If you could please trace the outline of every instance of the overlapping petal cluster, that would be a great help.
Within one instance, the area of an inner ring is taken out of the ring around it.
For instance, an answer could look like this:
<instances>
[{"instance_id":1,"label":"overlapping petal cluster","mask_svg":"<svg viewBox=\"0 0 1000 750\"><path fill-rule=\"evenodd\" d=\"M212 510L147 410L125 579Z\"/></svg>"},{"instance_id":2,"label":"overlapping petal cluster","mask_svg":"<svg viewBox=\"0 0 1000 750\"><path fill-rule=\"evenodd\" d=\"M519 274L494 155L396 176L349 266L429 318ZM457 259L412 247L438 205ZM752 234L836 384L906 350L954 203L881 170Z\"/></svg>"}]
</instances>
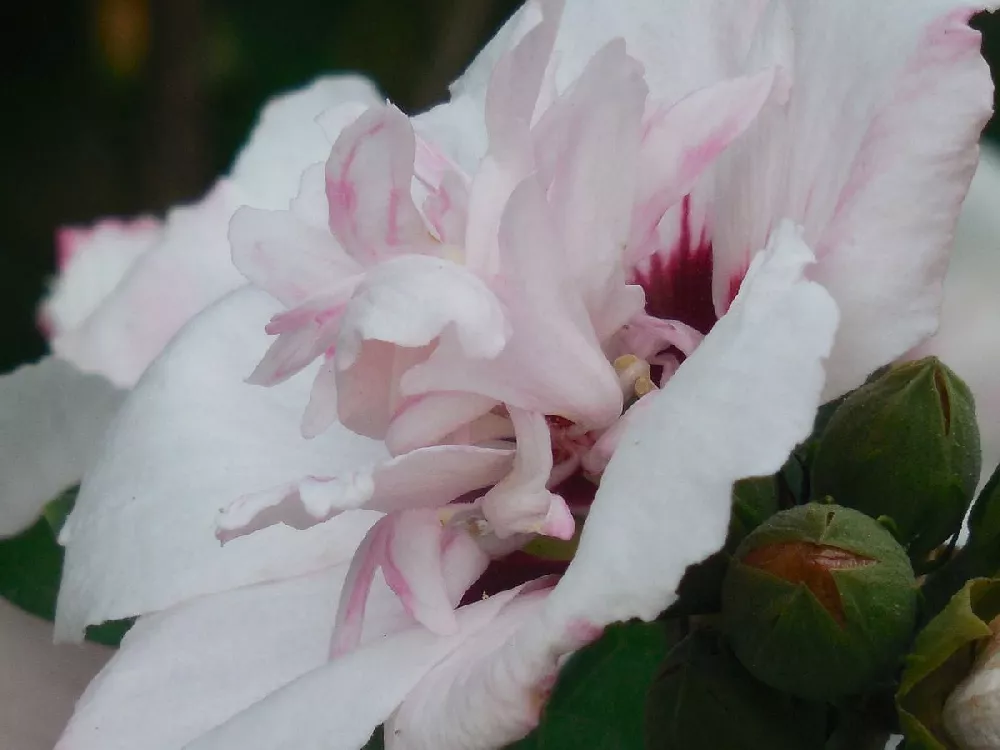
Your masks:
<instances>
[{"instance_id":1,"label":"overlapping petal cluster","mask_svg":"<svg viewBox=\"0 0 1000 750\"><path fill-rule=\"evenodd\" d=\"M350 91L316 120L328 146L302 170L295 199L239 208L228 227L234 265L251 283L200 313L150 366L121 410L66 527L67 563L57 626L61 637L76 637L88 623L142 614L120 651L87 691L59 746L63 750L98 748L360 748L380 723L389 748L493 748L521 737L534 726L564 658L619 619L654 617L671 603L684 568L717 550L725 539L733 481L774 472L809 431L820 400L838 395L933 333L954 223L977 161L977 138L990 109L991 81L968 21L974 7L942 0L813 2L532 0L520 10L453 88L451 101L417 117ZM536 577L524 560L543 536L580 542L562 578Z\"/></svg>"}]
</instances>

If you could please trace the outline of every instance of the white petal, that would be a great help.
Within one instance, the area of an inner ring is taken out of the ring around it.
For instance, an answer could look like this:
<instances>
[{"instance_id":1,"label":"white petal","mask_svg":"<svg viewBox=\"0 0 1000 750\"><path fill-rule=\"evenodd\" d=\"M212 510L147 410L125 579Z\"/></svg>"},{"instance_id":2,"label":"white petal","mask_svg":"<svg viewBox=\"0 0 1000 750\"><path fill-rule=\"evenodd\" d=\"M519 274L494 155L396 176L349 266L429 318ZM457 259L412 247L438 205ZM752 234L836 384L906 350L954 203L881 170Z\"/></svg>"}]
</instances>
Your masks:
<instances>
[{"instance_id":1,"label":"white petal","mask_svg":"<svg viewBox=\"0 0 1000 750\"><path fill-rule=\"evenodd\" d=\"M794 40L793 85L787 106L765 111L718 176L716 302L723 302L731 271L739 269L776 223L786 217L804 226L806 239L819 259L810 276L828 287L843 312L825 396L831 398L860 383L869 372L905 352L936 329L940 284L960 206L975 167L979 133L992 111L992 87L988 68L980 53L980 37L965 24L976 5L954 0L889 0L875 4L857 0L833 3L817 1L786 3Z\"/></svg>"},{"instance_id":2,"label":"white petal","mask_svg":"<svg viewBox=\"0 0 1000 750\"><path fill-rule=\"evenodd\" d=\"M252 204L260 208L286 208L298 187L301 173L310 165L325 160L338 133L316 121L326 110L379 104L380 94L370 82L358 75L320 77L306 87L271 100L264 109L252 134L233 165L230 178L253 196Z\"/></svg>"},{"instance_id":3,"label":"white petal","mask_svg":"<svg viewBox=\"0 0 1000 750\"><path fill-rule=\"evenodd\" d=\"M0 537L15 534L30 525L42 511L44 505L64 490L79 482L90 462L95 458L103 436L126 394L98 375L85 375L68 362L48 356L37 364L22 367L14 372L0 377Z\"/></svg>"},{"instance_id":4,"label":"white petal","mask_svg":"<svg viewBox=\"0 0 1000 750\"><path fill-rule=\"evenodd\" d=\"M137 260L162 238L162 224L148 216L128 221L109 219L100 221L91 227L65 227L57 231L58 260L58 274L50 294L43 303L40 313L41 322L46 335L51 338L78 326L93 313L118 284Z\"/></svg>"},{"instance_id":5,"label":"white petal","mask_svg":"<svg viewBox=\"0 0 1000 750\"><path fill-rule=\"evenodd\" d=\"M421 627L406 630L357 649L307 674L263 700L188 746L184 750L277 750L288 748L299 750L356 750L365 744L374 729L388 718L406 696L435 665L490 624L507 603L517 594L516 590L458 609L459 632L455 635L440 637Z\"/></svg>"},{"instance_id":6,"label":"white petal","mask_svg":"<svg viewBox=\"0 0 1000 750\"><path fill-rule=\"evenodd\" d=\"M280 687L327 662L333 613L346 570L342 566L296 579L248 587L202 598L138 620L124 640L120 650L85 692L57 748L61 750L178 750ZM381 584L375 590L365 638L378 640L407 622L392 594Z\"/></svg>"},{"instance_id":7,"label":"white petal","mask_svg":"<svg viewBox=\"0 0 1000 750\"><path fill-rule=\"evenodd\" d=\"M300 436L299 423L313 373L311 368L278 387L263 389L242 382L266 343L264 324L280 306L260 291L245 290L232 295L192 322L137 386L110 432L104 453L88 475L68 524L68 550L57 618L59 638L77 638L85 625L165 608L190 597L315 569L347 559L375 516L359 511L305 532L275 527L222 547L214 536L217 512L238 497L311 474L327 475L383 459L384 447L336 426L310 442Z\"/></svg>"},{"instance_id":8,"label":"white petal","mask_svg":"<svg viewBox=\"0 0 1000 750\"><path fill-rule=\"evenodd\" d=\"M72 712L74 704L88 682L113 652L90 643L83 646L52 646L52 625L22 612L0 598L0 746L14 750L51 750L62 728Z\"/></svg>"}]
</instances>

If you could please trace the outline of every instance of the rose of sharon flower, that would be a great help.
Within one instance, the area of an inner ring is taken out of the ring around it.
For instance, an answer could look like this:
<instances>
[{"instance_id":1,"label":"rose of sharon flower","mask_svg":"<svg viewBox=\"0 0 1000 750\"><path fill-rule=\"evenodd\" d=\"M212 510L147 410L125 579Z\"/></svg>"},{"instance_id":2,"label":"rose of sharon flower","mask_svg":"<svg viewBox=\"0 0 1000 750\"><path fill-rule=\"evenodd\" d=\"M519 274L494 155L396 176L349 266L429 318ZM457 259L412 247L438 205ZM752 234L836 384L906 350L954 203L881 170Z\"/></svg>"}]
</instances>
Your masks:
<instances>
[{"instance_id":1,"label":"rose of sharon flower","mask_svg":"<svg viewBox=\"0 0 1000 750\"><path fill-rule=\"evenodd\" d=\"M44 504L81 479L125 393L181 327L206 306L244 283L231 262L226 230L237 207L283 208L294 197L302 169L327 155L331 142L314 120L319 113L348 101L355 108L379 101L373 86L355 77L329 77L270 102L228 177L223 177L199 203L173 209L162 222L147 216L129 221L106 219L89 228L69 227L57 232L57 276L38 316L54 355L0 378L0 537L15 534L35 520Z\"/></svg>"},{"instance_id":2,"label":"rose of sharon flower","mask_svg":"<svg viewBox=\"0 0 1000 750\"><path fill-rule=\"evenodd\" d=\"M535 726L563 659L617 620L654 617L672 602L684 569L723 545L735 479L775 472L811 427L816 407L914 346L934 330L943 274L958 212L977 162L977 136L990 111L991 84L966 5L947 2L608 2L528 2L455 85L450 102L412 120L385 104L319 119L336 139L325 164L305 170L297 199L284 211L239 211L230 228L235 263L257 288L237 291L195 318L154 363L127 401L67 523L67 560L56 635L77 638L88 623L141 614L116 656L86 691L58 747L64 750L99 748L360 748L380 723L389 748L493 748L515 740ZM536 577L535 539L576 535L582 526L577 553L560 578Z\"/></svg>"}]
</instances>

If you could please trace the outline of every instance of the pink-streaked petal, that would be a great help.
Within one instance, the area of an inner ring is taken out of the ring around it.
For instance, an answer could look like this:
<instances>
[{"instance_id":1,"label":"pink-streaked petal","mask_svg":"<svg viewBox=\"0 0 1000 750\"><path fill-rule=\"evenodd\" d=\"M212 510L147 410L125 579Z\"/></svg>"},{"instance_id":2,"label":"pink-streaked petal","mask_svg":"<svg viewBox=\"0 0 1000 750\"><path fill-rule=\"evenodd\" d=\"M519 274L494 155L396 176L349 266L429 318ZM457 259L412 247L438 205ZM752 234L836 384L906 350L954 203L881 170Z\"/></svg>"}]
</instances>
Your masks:
<instances>
[{"instance_id":1,"label":"pink-streaked petal","mask_svg":"<svg viewBox=\"0 0 1000 750\"><path fill-rule=\"evenodd\" d=\"M456 633L458 625L445 583L442 562L442 556L445 530L437 513L429 510L393 514L397 522L392 524L387 534L382 570L387 583L399 597L403 606L418 622L439 635L450 635Z\"/></svg>"},{"instance_id":2,"label":"pink-streaked petal","mask_svg":"<svg viewBox=\"0 0 1000 750\"><path fill-rule=\"evenodd\" d=\"M828 288L844 312L825 395L829 399L860 383L870 371L898 356L934 331L941 297L941 281L960 206L976 165L978 136L992 109L992 86L988 67L980 54L980 35L966 25L977 5L964 2L894 0L873 6L857 0L840 3L786 3L786 10L795 36L793 70L795 83L786 107L767 107L718 174L716 295L719 310L730 278L777 222L787 217L804 227L806 242L815 249L818 262L809 274Z\"/></svg>"},{"instance_id":3,"label":"pink-streaked petal","mask_svg":"<svg viewBox=\"0 0 1000 750\"><path fill-rule=\"evenodd\" d=\"M32 524L47 503L71 486L79 482L91 462L97 457L102 438L127 394L100 376L84 374L65 361L49 356L36 364L24 366L11 373L0 376L0 537L14 535Z\"/></svg>"},{"instance_id":4,"label":"pink-streaked petal","mask_svg":"<svg viewBox=\"0 0 1000 750\"><path fill-rule=\"evenodd\" d=\"M536 4L541 10L537 22L514 47L500 57L492 71L483 104L486 130L489 141L489 152L478 167L471 188L468 213L469 218L465 244L467 264L477 272L491 274L497 271L499 262L498 231L508 198L515 189L534 169L534 157L529 134L545 72L564 5L563 0L541 0Z\"/></svg>"},{"instance_id":5,"label":"pink-streaked petal","mask_svg":"<svg viewBox=\"0 0 1000 750\"><path fill-rule=\"evenodd\" d=\"M307 86L271 100L262 111L253 132L234 163L230 177L253 197L252 204L260 208L285 209L298 188L301 173L307 166L325 160L339 132L323 114L344 109L359 114L365 107L377 104L382 100L371 82L356 75L319 77Z\"/></svg>"},{"instance_id":6,"label":"pink-streaked petal","mask_svg":"<svg viewBox=\"0 0 1000 750\"><path fill-rule=\"evenodd\" d=\"M423 204L424 214L441 242L458 247L464 243L467 228L469 192L467 184L455 172L448 172L443 177L439 185L428 195Z\"/></svg>"},{"instance_id":7,"label":"pink-streaked petal","mask_svg":"<svg viewBox=\"0 0 1000 750\"><path fill-rule=\"evenodd\" d=\"M240 588L189 602L160 613L140 618L123 641L122 647L81 698L74 716L57 747L63 750L178 750L292 680L327 663L333 612L347 568L343 566L280 582ZM409 622L393 594L381 583L375 586L363 641L376 643Z\"/></svg>"},{"instance_id":8,"label":"pink-streaked petal","mask_svg":"<svg viewBox=\"0 0 1000 750\"><path fill-rule=\"evenodd\" d=\"M0 598L0 699L0 746L14 750L51 750L62 728L72 713L74 704L88 683L111 655L111 650L91 644L80 646L52 646L52 625L23 612Z\"/></svg>"},{"instance_id":9,"label":"pink-streaked petal","mask_svg":"<svg viewBox=\"0 0 1000 750\"><path fill-rule=\"evenodd\" d=\"M680 321L659 319L643 313L629 321L627 330L622 333L623 344L627 352L648 360L666 349L673 347L686 356L692 354L704 337L702 333Z\"/></svg>"},{"instance_id":10,"label":"pink-streaked petal","mask_svg":"<svg viewBox=\"0 0 1000 750\"><path fill-rule=\"evenodd\" d=\"M411 400L395 415L386 432L385 439L386 446L393 455L399 455L440 442L481 442L478 440L444 440L445 436L453 437L454 433L486 414L498 404L495 400L475 394L456 392L431 393Z\"/></svg>"},{"instance_id":11,"label":"pink-streaked petal","mask_svg":"<svg viewBox=\"0 0 1000 750\"><path fill-rule=\"evenodd\" d=\"M374 729L384 722L429 671L464 643L487 627L517 594L516 589L457 610L458 632L450 636L438 636L421 627L412 628L354 650L301 677L187 746L184 750L270 750L285 746L331 750L356 750L365 744Z\"/></svg>"},{"instance_id":12,"label":"pink-streaked petal","mask_svg":"<svg viewBox=\"0 0 1000 750\"><path fill-rule=\"evenodd\" d=\"M578 290L565 279L567 268L561 243L548 211L544 195L536 180L529 178L512 195L502 222L500 241L504 263L501 290L513 334L501 353L494 360L470 360L452 336L445 336L426 362L412 369L402 379L403 390L408 396L437 391L465 391L489 397L529 411L558 415L591 427L607 426L621 414L622 396L614 371L603 353ZM566 363L572 363L572 374L566 371Z\"/></svg>"},{"instance_id":13,"label":"pink-streaked petal","mask_svg":"<svg viewBox=\"0 0 1000 750\"><path fill-rule=\"evenodd\" d=\"M313 372L305 372L274 388L262 389L242 382L267 339L263 327L280 306L261 291L243 290L212 307L185 329L132 393L109 431L103 454L91 468L66 528L68 548L58 611L58 635L63 638L79 637L85 625L166 608L192 597L313 570L346 560L377 514L358 511L308 531L272 528L222 547L213 535L219 509L237 497L309 475L330 475L384 459L384 447L337 427L308 442L299 435L299 422Z\"/></svg>"},{"instance_id":14,"label":"pink-streaked petal","mask_svg":"<svg viewBox=\"0 0 1000 750\"><path fill-rule=\"evenodd\" d=\"M639 174L628 242L627 263L632 267L660 248L660 238L657 228L667 209L676 204L691 191L698 179L727 147L749 127L772 92L776 75L774 68L755 74L721 82L695 92L673 105L657 111L646 125L638 162Z\"/></svg>"},{"instance_id":15,"label":"pink-streaked petal","mask_svg":"<svg viewBox=\"0 0 1000 750\"><path fill-rule=\"evenodd\" d=\"M237 211L230 224L229 233L233 261L242 274L257 287L263 289L290 308L301 304L312 297L322 294L363 271L357 262L347 256L325 228L310 226L289 211L268 211L244 207Z\"/></svg>"},{"instance_id":16,"label":"pink-streaked petal","mask_svg":"<svg viewBox=\"0 0 1000 750\"><path fill-rule=\"evenodd\" d=\"M411 197L415 150L414 134L408 118L394 106L374 106L343 131L334 146L326 165L326 189L329 206L329 227L346 251L360 263L370 265L397 252L429 247L431 240Z\"/></svg>"},{"instance_id":17,"label":"pink-streaked petal","mask_svg":"<svg viewBox=\"0 0 1000 750\"><path fill-rule=\"evenodd\" d=\"M837 319L837 308L823 288L803 278L812 254L791 227L783 224L768 250L758 256L733 307L661 392L646 397L652 402L630 427L606 470L586 524L577 554L556 589L507 627L497 619L495 636L484 630L476 648L457 651L412 692L391 723L401 734L388 737L393 750L487 750L507 744L525 735L535 724L564 656L596 638L608 623L638 617L652 620L671 602L685 569L721 547L728 527L732 482L745 476L770 474L781 466L791 449L810 432L823 385L823 360L832 348Z\"/></svg>"},{"instance_id":18,"label":"pink-streaked petal","mask_svg":"<svg viewBox=\"0 0 1000 750\"><path fill-rule=\"evenodd\" d=\"M546 486L553 468L552 449L549 428L544 415L511 408L510 417L514 426L517 443L516 454L511 472L481 499L482 511L494 534L503 539L515 534L534 533L565 539L573 538L575 523L562 497L549 491Z\"/></svg>"},{"instance_id":19,"label":"pink-streaked petal","mask_svg":"<svg viewBox=\"0 0 1000 750\"><path fill-rule=\"evenodd\" d=\"M162 238L162 225L148 216L126 221L107 219L100 221L91 227L63 227L56 232L58 274L39 312L44 334L49 338L58 336L82 324L100 305L121 281L135 262Z\"/></svg>"},{"instance_id":20,"label":"pink-streaked petal","mask_svg":"<svg viewBox=\"0 0 1000 750\"><path fill-rule=\"evenodd\" d=\"M642 118L647 92L641 65L626 54L624 41L620 39L610 42L595 55L568 93L557 99L541 118L532 133L541 182L566 251L565 261L571 266L566 272L578 286L595 327L599 327L610 293L625 285L621 251L626 242L635 191Z\"/></svg>"},{"instance_id":21,"label":"pink-streaked petal","mask_svg":"<svg viewBox=\"0 0 1000 750\"><path fill-rule=\"evenodd\" d=\"M262 359L247 379L248 384L271 386L278 384L297 374L332 347L336 341L340 316L336 314L323 323L311 323L291 331L281 333L268 349Z\"/></svg>"},{"instance_id":22,"label":"pink-streaked petal","mask_svg":"<svg viewBox=\"0 0 1000 750\"><path fill-rule=\"evenodd\" d=\"M470 492L496 483L507 473L513 460L514 450L463 445L443 445L418 449L370 468L362 468L333 477L310 477L242 498L225 509L219 519L219 535L226 540L253 532L276 523L284 523L295 528L307 528L326 521L345 511L362 508L388 513L405 510L441 507Z\"/></svg>"}]
</instances>

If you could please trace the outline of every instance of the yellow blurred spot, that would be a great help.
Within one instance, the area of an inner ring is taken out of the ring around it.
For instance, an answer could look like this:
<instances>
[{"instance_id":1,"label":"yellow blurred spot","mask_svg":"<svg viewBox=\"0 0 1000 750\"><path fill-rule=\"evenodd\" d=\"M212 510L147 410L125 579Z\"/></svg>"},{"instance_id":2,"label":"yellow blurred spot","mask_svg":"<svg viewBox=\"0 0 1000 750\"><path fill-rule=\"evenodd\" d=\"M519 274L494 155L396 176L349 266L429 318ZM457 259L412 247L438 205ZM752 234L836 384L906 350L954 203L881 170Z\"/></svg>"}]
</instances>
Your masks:
<instances>
[{"instance_id":1,"label":"yellow blurred spot","mask_svg":"<svg viewBox=\"0 0 1000 750\"><path fill-rule=\"evenodd\" d=\"M103 61L115 75L124 78L134 77L143 67L149 54L150 34L150 24L148 0L98 0L97 5L96 30L99 50Z\"/></svg>"}]
</instances>

